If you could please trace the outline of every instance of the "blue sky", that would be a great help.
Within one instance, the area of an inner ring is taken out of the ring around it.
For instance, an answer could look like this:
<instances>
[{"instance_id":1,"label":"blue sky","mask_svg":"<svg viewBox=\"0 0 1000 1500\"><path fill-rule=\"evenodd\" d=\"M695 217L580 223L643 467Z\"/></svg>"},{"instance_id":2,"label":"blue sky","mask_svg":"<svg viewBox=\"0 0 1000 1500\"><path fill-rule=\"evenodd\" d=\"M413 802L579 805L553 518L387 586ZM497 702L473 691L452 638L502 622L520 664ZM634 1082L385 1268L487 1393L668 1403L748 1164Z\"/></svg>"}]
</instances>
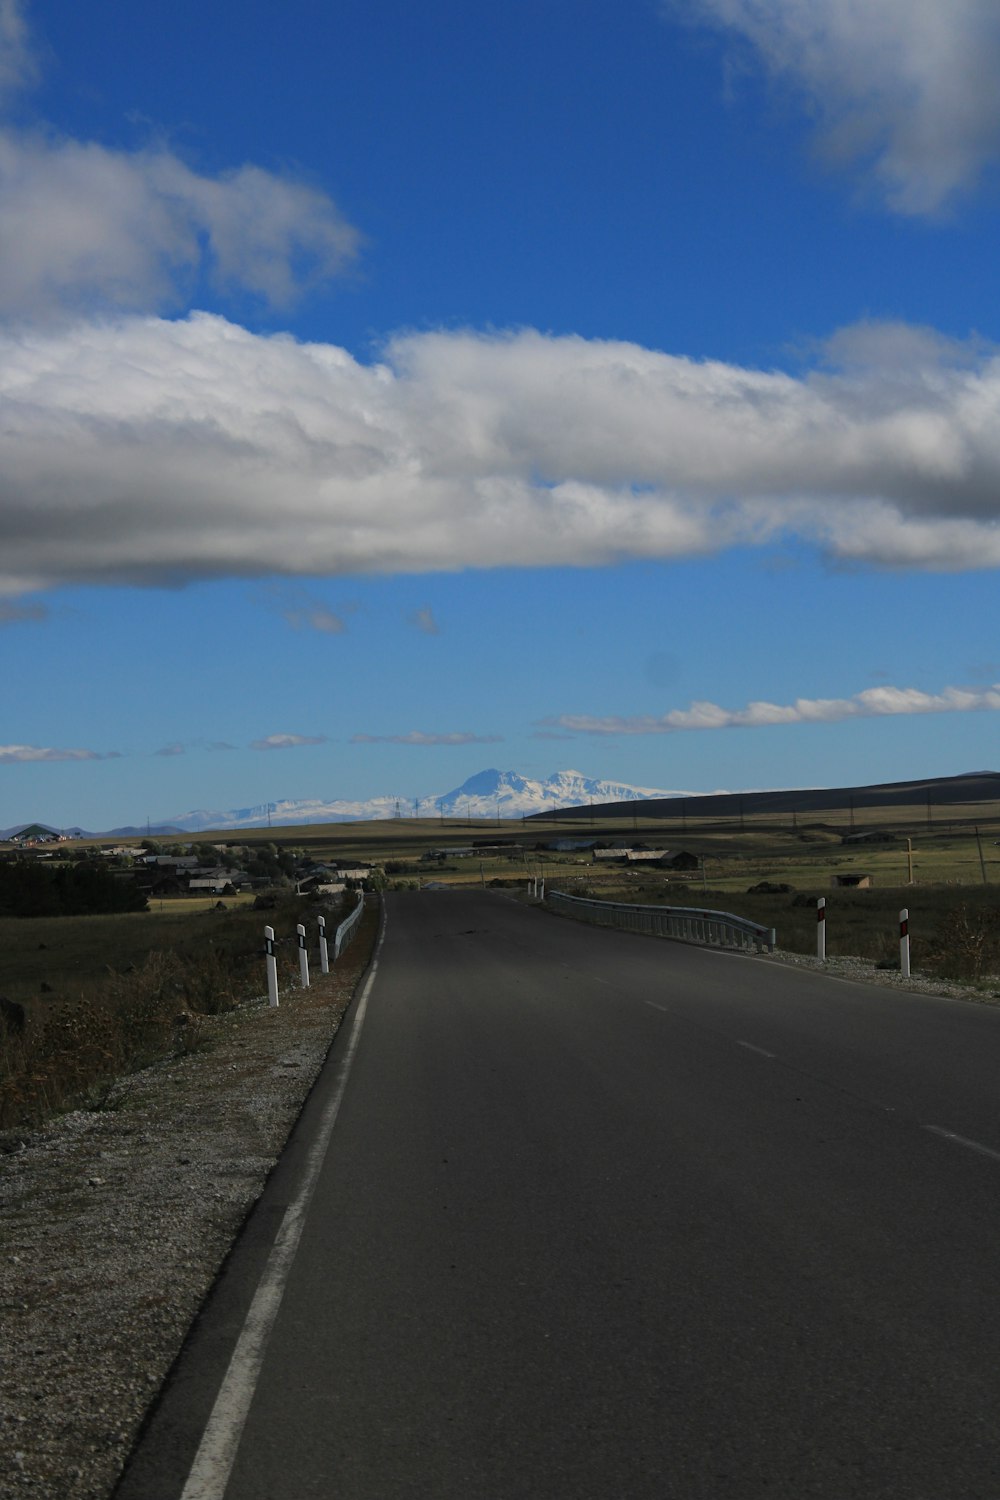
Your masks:
<instances>
[{"instance_id":1,"label":"blue sky","mask_svg":"<svg viewBox=\"0 0 1000 1500\"><path fill-rule=\"evenodd\" d=\"M487 764L540 776L561 767L668 791L841 784L999 768L1000 364L996 348L1000 23L993 0L771 0L510 0L501 8L463 0L288 0L284 6L149 0L123 24L119 6L0 0L0 827L33 819L98 828L280 799L442 794Z\"/></svg>"}]
</instances>

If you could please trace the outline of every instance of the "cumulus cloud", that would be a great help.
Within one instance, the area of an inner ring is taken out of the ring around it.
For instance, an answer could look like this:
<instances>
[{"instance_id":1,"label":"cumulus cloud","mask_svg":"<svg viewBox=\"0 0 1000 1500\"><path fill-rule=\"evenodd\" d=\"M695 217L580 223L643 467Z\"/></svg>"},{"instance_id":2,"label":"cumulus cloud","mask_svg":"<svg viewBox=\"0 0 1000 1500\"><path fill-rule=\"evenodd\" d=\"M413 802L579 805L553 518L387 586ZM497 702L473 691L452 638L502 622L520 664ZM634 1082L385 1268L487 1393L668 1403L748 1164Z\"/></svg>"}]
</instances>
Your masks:
<instances>
[{"instance_id":1,"label":"cumulus cloud","mask_svg":"<svg viewBox=\"0 0 1000 1500\"><path fill-rule=\"evenodd\" d=\"M9 125L0 129L0 314L22 321L89 311L176 309L187 305L202 278L218 293L246 292L273 308L287 307L309 288L343 271L357 253L360 237L325 193L307 182L245 163L214 174L197 171L161 142L133 150L110 149L95 142L65 138L47 128L19 129ZM0 108L38 75L30 35L19 0L0 0Z\"/></svg>"},{"instance_id":2,"label":"cumulus cloud","mask_svg":"<svg viewBox=\"0 0 1000 1500\"><path fill-rule=\"evenodd\" d=\"M293 734L277 733L251 742L250 748L257 750L276 750L318 745L327 743L327 736L309 736Z\"/></svg>"},{"instance_id":3,"label":"cumulus cloud","mask_svg":"<svg viewBox=\"0 0 1000 1500\"><path fill-rule=\"evenodd\" d=\"M95 761L121 758L119 752L97 752L90 749L42 747L23 745L0 745L0 764L73 761Z\"/></svg>"},{"instance_id":4,"label":"cumulus cloud","mask_svg":"<svg viewBox=\"0 0 1000 1500\"><path fill-rule=\"evenodd\" d=\"M428 734L417 731L412 731L404 734L388 735L374 735L359 733L352 736L351 743L358 744L386 743L411 746L462 746L474 744L492 744L502 742L502 736L496 735L481 736L465 732Z\"/></svg>"},{"instance_id":5,"label":"cumulus cloud","mask_svg":"<svg viewBox=\"0 0 1000 1500\"><path fill-rule=\"evenodd\" d=\"M660 716L604 717L564 714L543 722L560 730L592 735L639 735L736 728L754 728L807 723L831 723L855 718L1000 710L1000 683L984 689L947 687L935 695L917 689L882 686L866 689L846 699L799 699L784 705L755 700L742 709L727 709L707 701L696 701L685 710L673 710Z\"/></svg>"},{"instance_id":6,"label":"cumulus cloud","mask_svg":"<svg viewBox=\"0 0 1000 1500\"><path fill-rule=\"evenodd\" d=\"M1000 96L995 85L1000 69L1000 11L992 0L785 0L665 0L668 11L719 28L749 51L776 78L793 86L819 124L821 149L833 160L863 161L891 209L909 215L935 214L959 192L972 186L984 167L1000 151Z\"/></svg>"},{"instance_id":7,"label":"cumulus cloud","mask_svg":"<svg viewBox=\"0 0 1000 1500\"><path fill-rule=\"evenodd\" d=\"M176 322L147 317L0 334L0 594L64 584L172 584L206 577L414 572L492 566L598 565L629 558L676 558L799 536L832 556L888 566L955 570L1000 564L1000 357L989 348L952 346L925 331L870 324L839 337L816 367L800 376L677 357L633 344L548 336L531 330L489 337L469 332L415 334L393 340L380 363L362 364L338 347L256 335L217 316L195 314Z\"/></svg>"},{"instance_id":8,"label":"cumulus cloud","mask_svg":"<svg viewBox=\"0 0 1000 1500\"><path fill-rule=\"evenodd\" d=\"M221 292L246 291L274 307L287 307L308 287L341 271L357 252L358 236L325 194L310 185L247 164L215 176L199 174L164 147L118 152L96 144L8 130L0 131L0 312L22 319L82 309L172 309L185 304L200 275L206 275Z\"/></svg>"}]
</instances>

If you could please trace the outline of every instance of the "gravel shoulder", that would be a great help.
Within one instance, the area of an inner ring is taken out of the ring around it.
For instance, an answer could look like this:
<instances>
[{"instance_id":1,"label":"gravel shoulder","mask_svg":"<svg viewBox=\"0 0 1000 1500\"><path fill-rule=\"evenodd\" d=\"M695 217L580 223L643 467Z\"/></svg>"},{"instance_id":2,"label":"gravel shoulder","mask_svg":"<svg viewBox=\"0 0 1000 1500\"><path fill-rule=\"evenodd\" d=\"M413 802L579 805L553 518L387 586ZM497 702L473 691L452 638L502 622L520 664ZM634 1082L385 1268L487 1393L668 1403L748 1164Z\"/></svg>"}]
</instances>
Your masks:
<instances>
[{"instance_id":1,"label":"gravel shoulder","mask_svg":"<svg viewBox=\"0 0 1000 1500\"><path fill-rule=\"evenodd\" d=\"M985 976L977 987L914 971L905 979L898 969L881 969L869 960L847 956L829 957L823 960L812 956L777 949L773 955L761 955L765 960L821 971L833 977L943 998L993 1005L1000 1004L1000 975Z\"/></svg>"},{"instance_id":2,"label":"gravel shoulder","mask_svg":"<svg viewBox=\"0 0 1000 1500\"><path fill-rule=\"evenodd\" d=\"M0 1142L0 1316L4 1327L0 1364L0 1497L28 1495L54 1500L106 1500L117 1481L151 1401L157 1394L222 1264L283 1149L368 962L374 938L374 918L339 959L336 972L282 993L277 1010L261 998L219 1017L201 1019L184 1053L116 1083L100 1109L67 1113L31 1134L8 1133Z\"/></svg>"},{"instance_id":3,"label":"gravel shoulder","mask_svg":"<svg viewBox=\"0 0 1000 1500\"><path fill-rule=\"evenodd\" d=\"M142 1423L237 1235L284 1146L369 960L375 923L342 956L335 974L316 979L309 990L286 990L276 1011L259 999L225 1016L202 1021L190 1051L117 1083L101 1109L62 1115L37 1133L0 1139L0 1308L4 1329L0 1384L0 1497L40 1496L50 1500L108 1500ZM856 958L826 960L780 952L765 960L823 969L838 977L978 1002L1000 1002L1000 978L993 994L916 975L907 980Z\"/></svg>"}]
</instances>

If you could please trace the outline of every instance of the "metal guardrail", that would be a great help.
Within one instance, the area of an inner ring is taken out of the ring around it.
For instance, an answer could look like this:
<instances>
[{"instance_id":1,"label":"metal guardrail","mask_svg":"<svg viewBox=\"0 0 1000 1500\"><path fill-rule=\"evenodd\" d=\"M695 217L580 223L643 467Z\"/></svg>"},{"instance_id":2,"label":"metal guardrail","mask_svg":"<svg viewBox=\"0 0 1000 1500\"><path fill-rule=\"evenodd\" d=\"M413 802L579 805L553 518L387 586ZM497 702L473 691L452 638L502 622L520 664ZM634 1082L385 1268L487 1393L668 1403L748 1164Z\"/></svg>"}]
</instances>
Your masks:
<instances>
[{"instance_id":1,"label":"metal guardrail","mask_svg":"<svg viewBox=\"0 0 1000 1500\"><path fill-rule=\"evenodd\" d=\"M707 909L609 902L573 896L557 891L548 891L545 900L555 909L591 923L693 943L749 951L775 951L776 931L731 914Z\"/></svg>"},{"instance_id":2,"label":"metal guardrail","mask_svg":"<svg viewBox=\"0 0 1000 1500\"><path fill-rule=\"evenodd\" d=\"M359 922L364 908L364 892L359 892L358 902L353 912L338 926L334 935L333 948L333 959L336 960L352 938Z\"/></svg>"}]
</instances>

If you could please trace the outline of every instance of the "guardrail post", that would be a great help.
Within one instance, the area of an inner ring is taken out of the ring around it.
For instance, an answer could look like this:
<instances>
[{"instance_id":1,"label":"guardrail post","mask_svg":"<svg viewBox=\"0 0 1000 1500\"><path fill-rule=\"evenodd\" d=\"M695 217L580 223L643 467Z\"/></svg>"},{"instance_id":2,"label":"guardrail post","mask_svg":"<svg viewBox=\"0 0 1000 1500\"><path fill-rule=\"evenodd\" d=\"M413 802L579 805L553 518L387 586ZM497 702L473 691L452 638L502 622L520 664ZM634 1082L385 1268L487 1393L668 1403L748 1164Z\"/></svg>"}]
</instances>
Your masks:
<instances>
[{"instance_id":1,"label":"guardrail post","mask_svg":"<svg viewBox=\"0 0 1000 1500\"><path fill-rule=\"evenodd\" d=\"M306 945L306 930L303 924L297 924L301 987L306 988L310 986L308 956Z\"/></svg>"},{"instance_id":2,"label":"guardrail post","mask_svg":"<svg viewBox=\"0 0 1000 1500\"><path fill-rule=\"evenodd\" d=\"M319 943L321 970L323 974L329 974L329 960L325 919L321 914L318 919L319 931Z\"/></svg>"},{"instance_id":3,"label":"guardrail post","mask_svg":"<svg viewBox=\"0 0 1000 1500\"><path fill-rule=\"evenodd\" d=\"M267 925L264 930L265 934L265 946L269 1007L275 1007L279 1005L277 974L277 964L274 929Z\"/></svg>"},{"instance_id":4,"label":"guardrail post","mask_svg":"<svg viewBox=\"0 0 1000 1500\"><path fill-rule=\"evenodd\" d=\"M910 978L910 941L908 929L908 909L904 908L900 911L899 918L900 948L900 970L903 978Z\"/></svg>"},{"instance_id":5,"label":"guardrail post","mask_svg":"<svg viewBox=\"0 0 1000 1500\"><path fill-rule=\"evenodd\" d=\"M826 955L826 898L818 898L817 903L817 958L825 961Z\"/></svg>"}]
</instances>

